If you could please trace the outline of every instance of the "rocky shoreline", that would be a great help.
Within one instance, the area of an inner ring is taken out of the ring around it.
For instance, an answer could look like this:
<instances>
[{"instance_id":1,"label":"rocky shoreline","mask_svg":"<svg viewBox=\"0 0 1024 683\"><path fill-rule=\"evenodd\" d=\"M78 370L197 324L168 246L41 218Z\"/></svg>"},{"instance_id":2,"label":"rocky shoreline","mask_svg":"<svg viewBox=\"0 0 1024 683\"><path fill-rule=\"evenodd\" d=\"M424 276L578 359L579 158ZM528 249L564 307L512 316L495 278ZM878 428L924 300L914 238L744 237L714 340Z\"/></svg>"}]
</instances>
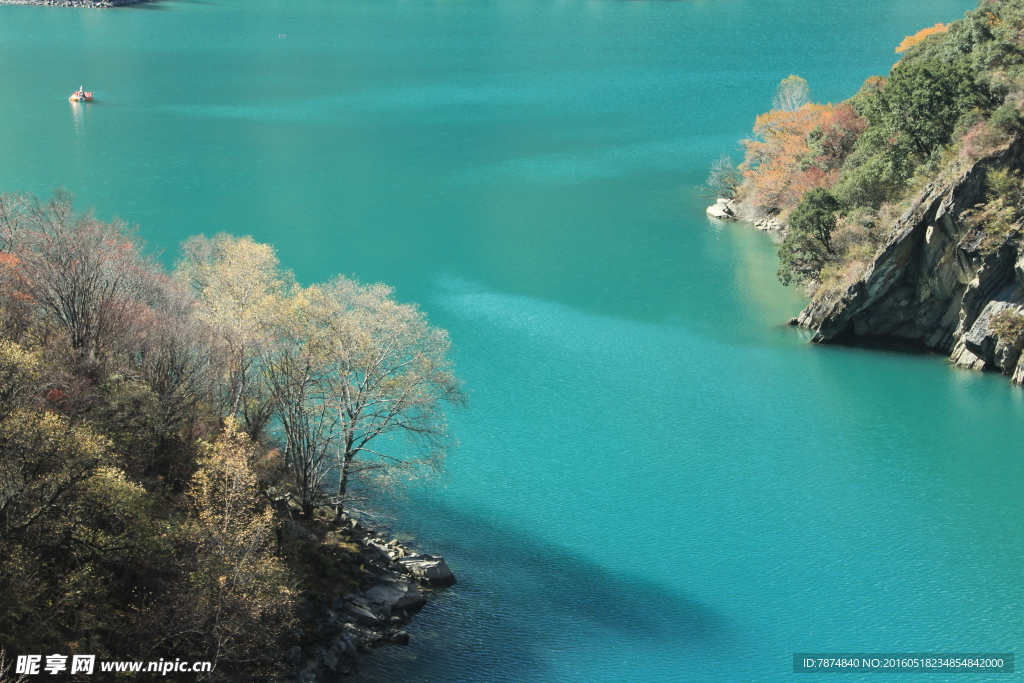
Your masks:
<instances>
[{"instance_id":1,"label":"rocky shoreline","mask_svg":"<svg viewBox=\"0 0 1024 683\"><path fill-rule=\"evenodd\" d=\"M45 6L56 7L108 8L139 4L151 1L149 0L0 0L0 4Z\"/></svg>"},{"instance_id":2,"label":"rocky shoreline","mask_svg":"<svg viewBox=\"0 0 1024 683\"><path fill-rule=\"evenodd\" d=\"M994 235L969 223L969 213L984 205L988 190L986 179L989 170L1005 170L1019 175L1024 172L1024 135L1019 135L992 154L977 161L954 178L937 181L926 186L892 227L887 240L856 280L838 289L818 294L790 324L812 330L814 343L852 343L889 342L943 354L957 367L1001 372L1017 384L1024 384L1024 334L1003 335L997 325L1000 315L1024 316L1024 220L1018 220L1006 234ZM786 227L777 217L730 199L720 199L706 211L710 217L722 220L742 220L784 238Z\"/></svg>"},{"instance_id":3,"label":"rocky shoreline","mask_svg":"<svg viewBox=\"0 0 1024 683\"><path fill-rule=\"evenodd\" d=\"M292 675L288 680L297 683L315 683L340 680L357 672L360 656L384 645L407 645L410 635L402 629L438 589L454 585L456 580L443 558L415 552L397 540L385 538L351 518L344 518L332 533L359 547L357 562L360 566L359 590L339 596L322 595L310 600L300 618L308 628L302 644L293 646L288 657Z\"/></svg>"},{"instance_id":4,"label":"rocky shoreline","mask_svg":"<svg viewBox=\"0 0 1024 683\"><path fill-rule=\"evenodd\" d=\"M768 232L772 231L782 233L786 228L776 215L768 214L750 207L733 199L719 198L715 203L706 209L707 216L721 220L742 220L750 223L760 230Z\"/></svg>"}]
</instances>

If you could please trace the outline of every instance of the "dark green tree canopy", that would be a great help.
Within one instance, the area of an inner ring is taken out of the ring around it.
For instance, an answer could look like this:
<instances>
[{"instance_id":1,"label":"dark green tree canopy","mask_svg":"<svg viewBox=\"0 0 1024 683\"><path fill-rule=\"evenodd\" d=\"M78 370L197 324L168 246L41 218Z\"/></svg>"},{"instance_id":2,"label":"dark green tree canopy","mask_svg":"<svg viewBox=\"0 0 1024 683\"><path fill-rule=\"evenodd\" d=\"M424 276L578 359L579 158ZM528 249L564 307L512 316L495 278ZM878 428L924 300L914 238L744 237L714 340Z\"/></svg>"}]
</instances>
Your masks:
<instances>
[{"instance_id":1,"label":"dark green tree canopy","mask_svg":"<svg viewBox=\"0 0 1024 683\"><path fill-rule=\"evenodd\" d=\"M873 119L892 135L905 138L917 153L926 156L938 147L948 142L960 117L975 108L990 108L996 103L989 89L975 80L974 74L968 66L961 64L950 64L934 61L914 61L897 64L885 86L877 93L877 109L869 106L864 114Z\"/></svg>"},{"instance_id":2,"label":"dark green tree canopy","mask_svg":"<svg viewBox=\"0 0 1024 683\"><path fill-rule=\"evenodd\" d=\"M824 188L816 188L806 194L791 215L789 221L789 232L779 250L780 264L778 274L780 281L787 285L817 277L825 263L835 255L832 245L831 238L837 223L837 213L843 208L837 198Z\"/></svg>"}]
</instances>

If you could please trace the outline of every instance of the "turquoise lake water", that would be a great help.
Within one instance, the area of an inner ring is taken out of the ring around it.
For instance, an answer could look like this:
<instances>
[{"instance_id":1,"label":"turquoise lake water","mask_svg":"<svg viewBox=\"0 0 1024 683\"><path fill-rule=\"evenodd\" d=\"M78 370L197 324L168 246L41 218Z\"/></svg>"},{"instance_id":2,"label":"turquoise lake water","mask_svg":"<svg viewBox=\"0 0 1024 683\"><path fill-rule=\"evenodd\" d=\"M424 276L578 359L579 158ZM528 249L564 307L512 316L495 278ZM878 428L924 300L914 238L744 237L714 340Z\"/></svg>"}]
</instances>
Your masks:
<instances>
[{"instance_id":1,"label":"turquoise lake water","mask_svg":"<svg viewBox=\"0 0 1024 683\"><path fill-rule=\"evenodd\" d=\"M769 107L776 82L793 72L806 77L818 102L846 98L866 76L886 72L902 37L971 8L967 0L865 0L845 4L799 0L551 0L192 0L107 11L0 6L0 189L41 193L65 185L103 217L122 216L170 261L186 235L227 231L275 244L284 263L307 284L339 272L389 284L449 331L473 405L451 421L462 445L450 458L444 480L410 488L392 523L447 559L461 582L427 607L411 626L412 646L378 651L364 668L364 682L789 681L793 652L1020 652L1024 643L1024 393L1000 377L953 370L942 358L811 346L805 334L783 325L803 304L799 294L776 283L772 242L748 226L707 221L699 186L711 162L747 134L756 114ZM96 92L97 102L73 109L65 98L81 84ZM970 680L1020 680L1017 675L969 675ZM895 679L843 674L843 681Z\"/></svg>"}]
</instances>

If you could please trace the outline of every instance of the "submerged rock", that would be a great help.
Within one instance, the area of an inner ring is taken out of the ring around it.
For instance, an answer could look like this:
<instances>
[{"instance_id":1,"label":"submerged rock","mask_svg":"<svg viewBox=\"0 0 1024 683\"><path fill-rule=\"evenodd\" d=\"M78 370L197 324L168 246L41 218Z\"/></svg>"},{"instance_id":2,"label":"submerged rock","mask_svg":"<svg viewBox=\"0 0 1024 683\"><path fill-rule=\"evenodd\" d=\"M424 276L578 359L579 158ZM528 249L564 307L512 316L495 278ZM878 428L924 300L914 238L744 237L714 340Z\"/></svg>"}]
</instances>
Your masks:
<instances>
[{"instance_id":1,"label":"submerged rock","mask_svg":"<svg viewBox=\"0 0 1024 683\"><path fill-rule=\"evenodd\" d=\"M365 591L365 597L375 605L379 605L387 616L402 610L410 611L419 609L425 605L427 601L425 596L414 588L408 581L384 581Z\"/></svg>"}]
</instances>

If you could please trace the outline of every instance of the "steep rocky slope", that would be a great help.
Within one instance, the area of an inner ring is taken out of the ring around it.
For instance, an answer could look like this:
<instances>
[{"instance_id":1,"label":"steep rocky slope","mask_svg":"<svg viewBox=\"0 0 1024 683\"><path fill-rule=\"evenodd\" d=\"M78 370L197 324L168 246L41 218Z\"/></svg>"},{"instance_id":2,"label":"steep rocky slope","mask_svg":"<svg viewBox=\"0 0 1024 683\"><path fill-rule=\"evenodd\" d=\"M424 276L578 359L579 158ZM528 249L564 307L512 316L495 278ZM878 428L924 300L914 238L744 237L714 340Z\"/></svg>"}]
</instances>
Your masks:
<instances>
[{"instance_id":1,"label":"steep rocky slope","mask_svg":"<svg viewBox=\"0 0 1024 683\"><path fill-rule=\"evenodd\" d=\"M819 297L790 322L815 331L814 342L823 343L851 338L884 338L904 341L946 354L959 366L977 369L995 369L1012 376L1014 382L1024 383L1024 363L1018 364L1021 354L1021 339L998 335L993 328L993 317L1003 310L1024 311L1024 252L1019 227L996 237L982 225L971 228L967 212L986 202L986 174L992 170L1020 171L1024 164L1024 139L1019 137L992 155L979 161L953 181L928 185L894 225L888 239L859 280L846 288Z\"/></svg>"}]
</instances>

